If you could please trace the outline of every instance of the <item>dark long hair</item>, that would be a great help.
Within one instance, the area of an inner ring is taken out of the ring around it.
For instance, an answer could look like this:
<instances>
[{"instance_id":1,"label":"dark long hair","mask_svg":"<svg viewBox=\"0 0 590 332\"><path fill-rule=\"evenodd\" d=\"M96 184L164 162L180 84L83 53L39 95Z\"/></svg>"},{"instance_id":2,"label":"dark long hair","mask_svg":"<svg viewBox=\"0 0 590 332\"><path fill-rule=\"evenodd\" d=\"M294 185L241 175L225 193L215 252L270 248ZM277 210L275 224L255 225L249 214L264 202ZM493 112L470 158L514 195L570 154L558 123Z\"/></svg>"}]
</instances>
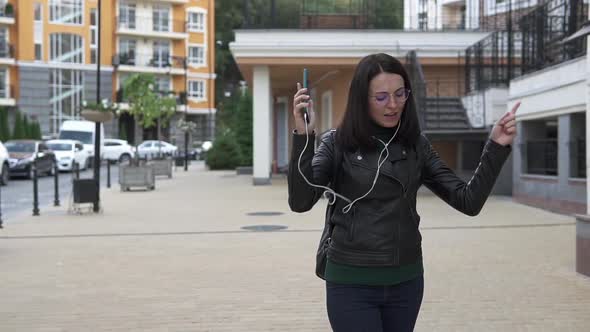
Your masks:
<instances>
[{"instance_id":1,"label":"dark long hair","mask_svg":"<svg viewBox=\"0 0 590 332\"><path fill-rule=\"evenodd\" d=\"M350 151L374 146L374 142L371 136L371 119L369 113L369 86L372 79L381 72L397 74L403 77L405 88L412 90L408 74L399 60L387 54L380 53L366 56L358 63L351 81L346 109L343 119L336 132L336 142L342 149ZM396 137L406 146L413 146L421 133L413 93L410 93L401 116L401 126Z\"/></svg>"}]
</instances>

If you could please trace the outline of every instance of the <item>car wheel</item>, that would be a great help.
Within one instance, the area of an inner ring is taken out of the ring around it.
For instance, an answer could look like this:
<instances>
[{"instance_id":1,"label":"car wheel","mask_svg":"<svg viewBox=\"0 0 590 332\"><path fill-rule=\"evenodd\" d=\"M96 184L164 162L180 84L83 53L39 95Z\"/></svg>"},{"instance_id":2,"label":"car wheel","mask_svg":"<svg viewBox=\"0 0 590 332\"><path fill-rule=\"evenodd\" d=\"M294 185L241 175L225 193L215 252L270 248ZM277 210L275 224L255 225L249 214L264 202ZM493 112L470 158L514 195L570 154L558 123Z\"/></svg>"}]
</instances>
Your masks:
<instances>
[{"instance_id":1,"label":"car wheel","mask_svg":"<svg viewBox=\"0 0 590 332\"><path fill-rule=\"evenodd\" d=\"M32 166L29 166L29 171L28 169L27 177L28 179L32 179L34 178L34 174Z\"/></svg>"},{"instance_id":2,"label":"car wheel","mask_svg":"<svg viewBox=\"0 0 590 332\"><path fill-rule=\"evenodd\" d=\"M119 157L119 163L122 164L129 164L131 160L131 156L128 154L124 154Z\"/></svg>"},{"instance_id":3,"label":"car wheel","mask_svg":"<svg viewBox=\"0 0 590 332\"><path fill-rule=\"evenodd\" d=\"M0 176L0 185L7 185L9 180L9 170L7 165L3 163Z\"/></svg>"}]
</instances>

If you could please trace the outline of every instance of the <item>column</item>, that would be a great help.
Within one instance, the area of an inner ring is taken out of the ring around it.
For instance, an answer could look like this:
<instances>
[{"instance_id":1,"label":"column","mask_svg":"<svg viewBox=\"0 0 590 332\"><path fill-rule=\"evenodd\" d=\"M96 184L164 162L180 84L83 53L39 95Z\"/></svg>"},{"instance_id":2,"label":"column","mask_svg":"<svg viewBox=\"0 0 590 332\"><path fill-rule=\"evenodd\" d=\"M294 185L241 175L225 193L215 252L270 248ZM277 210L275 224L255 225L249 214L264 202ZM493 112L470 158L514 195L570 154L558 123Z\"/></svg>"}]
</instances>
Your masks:
<instances>
[{"instance_id":1,"label":"column","mask_svg":"<svg viewBox=\"0 0 590 332\"><path fill-rule=\"evenodd\" d=\"M271 164L272 135L271 116L271 96L270 71L268 66L255 66L253 69L253 165L253 185L265 185L270 184Z\"/></svg>"}]
</instances>

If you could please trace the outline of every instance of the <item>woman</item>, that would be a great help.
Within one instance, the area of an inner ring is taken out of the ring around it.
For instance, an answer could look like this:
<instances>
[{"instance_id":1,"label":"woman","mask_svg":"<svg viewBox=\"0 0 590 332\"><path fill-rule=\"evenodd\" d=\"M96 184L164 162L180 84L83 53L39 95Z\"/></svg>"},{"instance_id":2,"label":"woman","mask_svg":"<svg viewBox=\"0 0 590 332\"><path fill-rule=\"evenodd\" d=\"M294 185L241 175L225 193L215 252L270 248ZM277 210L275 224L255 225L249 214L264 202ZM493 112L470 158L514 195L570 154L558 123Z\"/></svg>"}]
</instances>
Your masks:
<instances>
[{"instance_id":1,"label":"woman","mask_svg":"<svg viewBox=\"0 0 590 332\"><path fill-rule=\"evenodd\" d=\"M416 211L417 190L423 184L454 208L470 216L475 216L480 212L510 151L510 145L516 135L515 116L519 103L495 124L481 157L479 166L468 183L459 178L444 163L420 130L409 78L403 66L397 59L385 54L373 54L362 59L356 68L350 86L346 110L340 127L324 135L315 155L313 150L315 117L308 91L299 86L294 98L295 129L289 175L289 203L292 211L301 212L309 211L325 191L331 192L324 233L320 242L318 275L326 280L327 312L333 331L413 331L422 301L424 284L420 233L418 228L420 218ZM325 267L321 258L324 251L328 253ZM309 119L304 119L304 107L308 110Z\"/></svg>"}]
</instances>

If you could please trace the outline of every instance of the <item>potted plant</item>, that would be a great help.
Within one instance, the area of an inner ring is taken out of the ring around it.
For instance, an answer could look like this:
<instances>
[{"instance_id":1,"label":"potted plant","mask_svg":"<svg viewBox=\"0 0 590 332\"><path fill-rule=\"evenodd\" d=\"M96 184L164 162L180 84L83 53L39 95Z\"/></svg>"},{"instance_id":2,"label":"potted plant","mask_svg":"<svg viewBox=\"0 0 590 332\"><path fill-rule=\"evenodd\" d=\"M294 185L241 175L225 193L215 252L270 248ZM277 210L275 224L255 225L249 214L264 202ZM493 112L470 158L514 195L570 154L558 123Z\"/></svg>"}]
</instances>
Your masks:
<instances>
[{"instance_id":1,"label":"potted plant","mask_svg":"<svg viewBox=\"0 0 590 332\"><path fill-rule=\"evenodd\" d=\"M14 13L14 8L12 4L11 3L7 3L5 6L4 11L5 16L8 17L13 17Z\"/></svg>"},{"instance_id":2,"label":"potted plant","mask_svg":"<svg viewBox=\"0 0 590 332\"><path fill-rule=\"evenodd\" d=\"M116 112L118 108L118 105L114 103L110 103L108 99L104 99L99 103L95 103L84 101L82 103L82 107L81 116L85 119L89 121L96 122L107 122L112 120L114 116L114 112Z\"/></svg>"}]
</instances>

